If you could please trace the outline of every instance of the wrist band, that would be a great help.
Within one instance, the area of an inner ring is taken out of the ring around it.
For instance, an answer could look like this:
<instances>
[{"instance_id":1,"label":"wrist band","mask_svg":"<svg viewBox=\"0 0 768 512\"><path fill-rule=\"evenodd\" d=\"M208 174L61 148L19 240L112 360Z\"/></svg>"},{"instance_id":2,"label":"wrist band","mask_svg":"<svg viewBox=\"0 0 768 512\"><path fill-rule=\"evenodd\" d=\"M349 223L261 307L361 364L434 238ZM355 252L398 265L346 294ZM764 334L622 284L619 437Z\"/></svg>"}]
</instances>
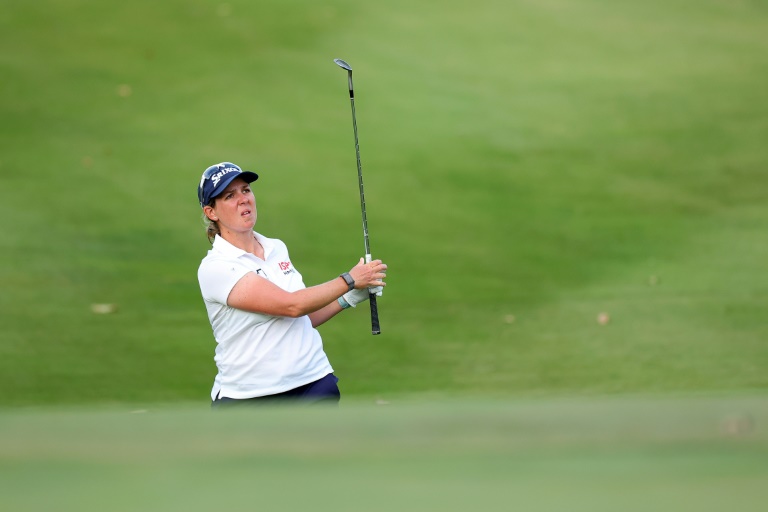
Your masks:
<instances>
[{"instance_id":1,"label":"wrist band","mask_svg":"<svg viewBox=\"0 0 768 512\"><path fill-rule=\"evenodd\" d=\"M337 301L342 308L343 309L347 309L351 307L352 307L344 298L343 296L342 296L338 298Z\"/></svg>"},{"instance_id":2,"label":"wrist band","mask_svg":"<svg viewBox=\"0 0 768 512\"><path fill-rule=\"evenodd\" d=\"M348 291L352 291L354 289L355 283L355 282L351 275L347 272L343 273L338 277L340 277L344 280L348 287Z\"/></svg>"}]
</instances>

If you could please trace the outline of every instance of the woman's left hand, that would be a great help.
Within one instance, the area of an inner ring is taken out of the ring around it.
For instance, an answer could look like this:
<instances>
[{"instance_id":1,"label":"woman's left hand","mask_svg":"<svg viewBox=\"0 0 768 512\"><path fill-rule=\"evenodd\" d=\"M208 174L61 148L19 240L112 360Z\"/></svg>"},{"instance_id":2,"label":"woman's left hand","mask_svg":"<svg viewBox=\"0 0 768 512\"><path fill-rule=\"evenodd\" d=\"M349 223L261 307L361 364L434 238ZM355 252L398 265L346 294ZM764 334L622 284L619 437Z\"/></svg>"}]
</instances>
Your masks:
<instances>
[{"instance_id":1,"label":"woman's left hand","mask_svg":"<svg viewBox=\"0 0 768 512\"><path fill-rule=\"evenodd\" d=\"M369 299L370 294L374 294L379 297L383 295L383 286L378 286L369 288L357 289L348 292L343 295L345 301L353 307Z\"/></svg>"}]
</instances>

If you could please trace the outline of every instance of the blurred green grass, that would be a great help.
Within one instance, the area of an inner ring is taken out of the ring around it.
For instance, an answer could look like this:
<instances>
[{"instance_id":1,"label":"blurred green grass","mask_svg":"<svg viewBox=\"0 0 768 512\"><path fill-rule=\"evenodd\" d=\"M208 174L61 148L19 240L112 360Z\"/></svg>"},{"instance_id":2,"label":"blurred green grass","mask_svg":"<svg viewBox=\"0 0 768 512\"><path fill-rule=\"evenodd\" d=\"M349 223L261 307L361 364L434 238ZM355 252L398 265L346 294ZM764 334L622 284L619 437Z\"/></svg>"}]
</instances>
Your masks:
<instances>
[{"instance_id":1,"label":"blurred green grass","mask_svg":"<svg viewBox=\"0 0 768 512\"><path fill-rule=\"evenodd\" d=\"M227 159L258 171L259 231L285 240L308 285L327 280L352 266L362 252L353 142L345 76L331 61L338 56L353 64L372 252L390 263L390 285L380 304L383 336L369 337L365 307L321 327L327 349L347 397L581 394L687 391L764 390L767 384L768 243L765 238L768 116L768 13L764 2L551 0L543 2L308 2L182 1L118 3L83 0L26 2L10 0L0 12L0 183L9 214L5 235L0 241L0 405L204 401L214 374L213 342L196 283L196 268L207 247L193 188L206 165ZM117 303L115 315L93 315L92 303ZM607 326L595 321L601 311L610 314Z\"/></svg>"},{"instance_id":2,"label":"blurred green grass","mask_svg":"<svg viewBox=\"0 0 768 512\"><path fill-rule=\"evenodd\" d=\"M204 406L152 404L145 409L110 408L16 409L0 416L0 480L3 490L0 502L5 510L26 511L49 510L190 511L249 506L273 510L465 510L472 507L487 510L651 510L714 511L736 507L743 511L761 510L767 496L764 484L768 469L766 425L768 410L763 396L722 394L706 396L626 396L585 400L563 399L402 402L379 406L352 400L339 409L271 408L211 414Z\"/></svg>"}]
</instances>

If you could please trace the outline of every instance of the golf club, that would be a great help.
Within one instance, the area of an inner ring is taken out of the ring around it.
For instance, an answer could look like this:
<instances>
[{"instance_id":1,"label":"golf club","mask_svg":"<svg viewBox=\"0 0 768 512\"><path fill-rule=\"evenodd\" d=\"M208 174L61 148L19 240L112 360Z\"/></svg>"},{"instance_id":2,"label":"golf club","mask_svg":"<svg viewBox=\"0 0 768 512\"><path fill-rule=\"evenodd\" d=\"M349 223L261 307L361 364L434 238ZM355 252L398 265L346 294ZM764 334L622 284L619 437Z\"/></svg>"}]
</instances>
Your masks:
<instances>
[{"instance_id":1,"label":"golf club","mask_svg":"<svg viewBox=\"0 0 768 512\"><path fill-rule=\"evenodd\" d=\"M365 251L365 260L367 264L372 260L367 223L366 208L360 155L357 128L352 75L352 68L346 61L339 59L334 59L334 63L348 71L348 79L349 93L351 105L357 164L358 179L362 217ZM377 336L380 332L376 294L370 293L369 298L371 313L372 334Z\"/></svg>"}]
</instances>

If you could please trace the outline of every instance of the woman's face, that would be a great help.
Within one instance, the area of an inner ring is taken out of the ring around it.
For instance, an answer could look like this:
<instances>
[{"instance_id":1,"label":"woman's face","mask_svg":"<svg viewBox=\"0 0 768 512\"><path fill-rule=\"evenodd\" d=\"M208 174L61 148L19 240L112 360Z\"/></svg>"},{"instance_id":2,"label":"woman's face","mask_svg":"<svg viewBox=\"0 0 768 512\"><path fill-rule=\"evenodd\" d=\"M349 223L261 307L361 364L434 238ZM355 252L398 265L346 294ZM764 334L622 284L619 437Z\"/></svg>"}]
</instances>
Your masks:
<instances>
[{"instance_id":1,"label":"woman's face","mask_svg":"<svg viewBox=\"0 0 768 512\"><path fill-rule=\"evenodd\" d=\"M204 207L204 212L210 219L218 222L222 232L228 231L239 232L252 230L257 220L257 213L254 195L249 184L240 178L235 178L221 194L216 197L213 205Z\"/></svg>"}]
</instances>

